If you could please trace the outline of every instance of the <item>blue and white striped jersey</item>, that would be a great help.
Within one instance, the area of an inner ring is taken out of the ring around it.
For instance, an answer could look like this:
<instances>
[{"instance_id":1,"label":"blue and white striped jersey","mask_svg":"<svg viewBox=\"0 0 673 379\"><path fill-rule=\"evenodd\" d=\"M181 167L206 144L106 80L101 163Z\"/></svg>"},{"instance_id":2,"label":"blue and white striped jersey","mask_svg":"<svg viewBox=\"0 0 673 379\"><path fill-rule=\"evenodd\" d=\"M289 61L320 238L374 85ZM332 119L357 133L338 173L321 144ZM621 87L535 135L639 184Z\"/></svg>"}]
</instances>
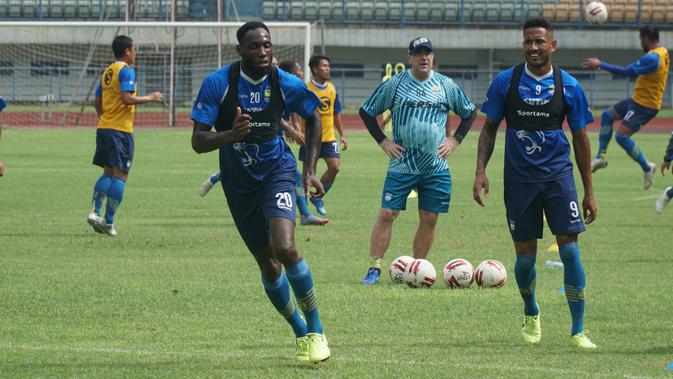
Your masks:
<instances>
[{"instance_id":1,"label":"blue and white striped jersey","mask_svg":"<svg viewBox=\"0 0 673 379\"><path fill-rule=\"evenodd\" d=\"M468 99L459 86L449 78L433 71L427 80L421 82L414 78L409 69L382 83L365 102L362 107L365 112L374 117L390 109L392 113L393 135L394 142L404 147L405 151L401 159L390 159L389 172L409 174L430 174L448 170L447 162L436 154L445 137L445 130L449 109L462 118L467 118L475 108L474 104Z\"/></svg>"}]
</instances>

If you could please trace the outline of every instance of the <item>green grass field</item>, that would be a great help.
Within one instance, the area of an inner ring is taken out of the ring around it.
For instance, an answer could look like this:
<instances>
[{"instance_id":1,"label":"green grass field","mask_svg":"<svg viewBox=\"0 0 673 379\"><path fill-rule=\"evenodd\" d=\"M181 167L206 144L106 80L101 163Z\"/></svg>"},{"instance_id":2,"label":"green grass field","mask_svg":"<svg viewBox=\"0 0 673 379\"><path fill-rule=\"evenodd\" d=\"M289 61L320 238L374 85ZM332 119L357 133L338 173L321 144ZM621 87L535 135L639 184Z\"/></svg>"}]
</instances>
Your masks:
<instances>
[{"instance_id":1,"label":"green grass field","mask_svg":"<svg viewBox=\"0 0 673 379\"><path fill-rule=\"evenodd\" d=\"M652 190L642 191L642 173L615 143L611 147L610 166L594 176L599 218L579 239L587 275L587 327L599 349L585 353L569 347L569 315L565 298L561 293L563 271L542 266L545 261L558 258L545 250L553 241L547 229L539 247L537 293L542 312L543 338L540 346L530 347L519 340L522 305L513 275L514 255L506 223L502 195L502 134L488 171L493 189L485 209L471 200L477 133L472 133L450 159L454 185L451 213L440 218L437 237L429 258L439 271L448 260L462 256L476 265L487 257L503 261L509 272L508 282L502 290L449 290L440 282L427 291L392 285L386 274L380 286L366 287L358 284L367 269L370 230L378 210L387 159L366 134L353 132L338 181L326 199L331 224L325 227L297 227L297 243L312 268L322 316L334 357L320 366L295 362L293 333L264 296L256 265L238 235L219 187L203 199L196 194L197 186L216 168L217 153L198 156L191 151L188 130L139 130L136 135L136 160L116 222L118 238L96 235L85 222L92 188L101 171L90 164L94 143L94 130L8 130L3 133L0 156L7 168L0 185L0 377L213 377L218 378L295 377L664 377L673 375L666 367L673 359L673 332L671 318L673 260L670 255L673 207L661 216L654 213L654 200L673 179L659 176ZM409 254L417 220L416 200L409 200L409 210L398 219L385 265L398 255ZM669 135L637 135L641 149L659 164Z\"/></svg>"}]
</instances>

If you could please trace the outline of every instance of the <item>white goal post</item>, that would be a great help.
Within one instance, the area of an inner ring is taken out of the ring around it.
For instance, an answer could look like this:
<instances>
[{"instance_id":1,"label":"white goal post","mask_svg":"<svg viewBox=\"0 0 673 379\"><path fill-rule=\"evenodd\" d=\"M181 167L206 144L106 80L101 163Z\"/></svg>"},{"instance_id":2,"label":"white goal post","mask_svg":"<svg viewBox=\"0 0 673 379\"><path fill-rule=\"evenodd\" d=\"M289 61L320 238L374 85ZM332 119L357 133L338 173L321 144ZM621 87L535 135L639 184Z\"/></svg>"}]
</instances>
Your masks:
<instances>
[{"instance_id":1,"label":"white goal post","mask_svg":"<svg viewBox=\"0 0 673 379\"><path fill-rule=\"evenodd\" d=\"M91 126L96 124L97 119L93 106L94 93L103 69L115 60L110 46L113 39L118 34L128 35L135 41L138 48L135 69L141 94L157 91L164 92L164 104L138 106L136 113L136 125L158 126L191 124L189 120L191 106L204 76L220 67L240 59L236 52L236 31L244 22L47 22L43 21L19 22L0 22L0 94L9 104L0 121L5 125L27 126L46 125ZM274 55L278 60L293 59L307 67L312 50L312 24L305 22L267 22L274 47Z\"/></svg>"}]
</instances>

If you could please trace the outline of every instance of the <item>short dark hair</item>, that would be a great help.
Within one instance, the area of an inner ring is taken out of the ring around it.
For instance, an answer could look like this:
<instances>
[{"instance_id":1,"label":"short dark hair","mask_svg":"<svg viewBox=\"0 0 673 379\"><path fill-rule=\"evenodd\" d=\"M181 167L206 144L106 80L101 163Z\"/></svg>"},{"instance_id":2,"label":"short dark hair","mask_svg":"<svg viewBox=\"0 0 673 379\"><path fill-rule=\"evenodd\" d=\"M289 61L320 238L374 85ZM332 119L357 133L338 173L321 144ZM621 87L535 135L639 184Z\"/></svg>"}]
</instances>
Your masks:
<instances>
[{"instance_id":1,"label":"short dark hair","mask_svg":"<svg viewBox=\"0 0 673 379\"><path fill-rule=\"evenodd\" d=\"M321 60L325 60L329 63L331 64L331 62L330 58L324 55L314 55L310 57L308 65L311 70L319 65Z\"/></svg>"},{"instance_id":2,"label":"short dark hair","mask_svg":"<svg viewBox=\"0 0 673 379\"><path fill-rule=\"evenodd\" d=\"M115 37L112 43L112 48L115 58L121 58L124 56L126 49L132 48L133 40L129 37L124 35L120 35Z\"/></svg>"},{"instance_id":3,"label":"short dark hair","mask_svg":"<svg viewBox=\"0 0 673 379\"><path fill-rule=\"evenodd\" d=\"M278 67L284 71L289 72L287 73L292 73L292 71L298 64L297 60L292 59L288 59L281 62L280 62Z\"/></svg>"},{"instance_id":4,"label":"short dark hair","mask_svg":"<svg viewBox=\"0 0 673 379\"><path fill-rule=\"evenodd\" d=\"M651 40L655 41L659 41L659 32L658 28L655 27L650 25L645 25L639 29L640 37L645 37Z\"/></svg>"},{"instance_id":5,"label":"short dark hair","mask_svg":"<svg viewBox=\"0 0 673 379\"><path fill-rule=\"evenodd\" d=\"M534 18L526 20L526 21L523 25L523 29L524 31L531 28L543 28L547 30L548 31L553 31L553 29L551 25L545 18L540 17L538 18Z\"/></svg>"},{"instance_id":6,"label":"short dark hair","mask_svg":"<svg viewBox=\"0 0 673 379\"><path fill-rule=\"evenodd\" d=\"M261 28L265 30L270 36L270 32L266 24L258 21L251 21L247 22L238 29L236 35L239 44L241 44L244 37L249 31L254 30Z\"/></svg>"}]
</instances>

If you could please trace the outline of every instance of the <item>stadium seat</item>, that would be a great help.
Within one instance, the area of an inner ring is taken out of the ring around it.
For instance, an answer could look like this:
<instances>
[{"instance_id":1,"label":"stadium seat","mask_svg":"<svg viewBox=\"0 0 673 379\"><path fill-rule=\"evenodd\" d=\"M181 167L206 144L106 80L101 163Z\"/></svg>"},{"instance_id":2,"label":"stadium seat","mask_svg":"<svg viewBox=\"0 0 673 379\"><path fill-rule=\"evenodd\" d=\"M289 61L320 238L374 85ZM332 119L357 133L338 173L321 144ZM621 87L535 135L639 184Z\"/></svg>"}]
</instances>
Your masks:
<instances>
[{"instance_id":1,"label":"stadium seat","mask_svg":"<svg viewBox=\"0 0 673 379\"><path fill-rule=\"evenodd\" d=\"M376 1L374 4L374 20L381 21L387 21L388 19L388 5L386 1Z\"/></svg>"},{"instance_id":2,"label":"stadium seat","mask_svg":"<svg viewBox=\"0 0 673 379\"><path fill-rule=\"evenodd\" d=\"M77 1L75 0L65 0L63 3L63 17L67 19L73 19L77 17Z\"/></svg>"},{"instance_id":3,"label":"stadium seat","mask_svg":"<svg viewBox=\"0 0 673 379\"><path fill-rule=\"evenodd\" d=\"M17 18L17 19L22 17L22 5L20 1L9 1L8 4L8 12L7 16L11 18Z\"/></svg>"},{"instance_id":4,"label":"stadium seat","mask_svg":"<svg viewBox=\"0 0 673 379\"><path fill-rule=\"evenodd\" d=\"M569 6L566 4L557 4L556 7L554 20L557 22L565 22L569 21L569 17L570 11Z\"/></svg>"},{"instance_id":5,"label":"stadium seat","mask_svg":"<svg viewBox=\"0 0 673 379\"><path fill-rule=\"evenodd\" d=\"M91 6L87 3L80 3L77 8L77 17L81 19L88 19L92 17L92 13Z\"/></svg>"},{"instance_id":6,"label":"stadium seat","mask_svg":"<svg viewBox=\"0 0 673 379\"><path fill-rule=\"evenodd\" d=\"M300 0L299 1L295 0L294 0L290 2L289 7L289 19L292 20L303 20L304 18L304 2Z\"/></svg>"},{"instance_id":7,"label":"stadium seat","mask_svg":"<svg viewBox=\"0 0 673 379\"><path fill-rule=\"evenodd\" d=\"M530 4L526 12L526 18L532 18L543 17L543 6L540 4L536 5Z\"/></svg>"},{"instance_id":8,"label":"stadium seat","mask_svg":"<svg viewBox=\"0 0 673 379\"><path fill-rule=\"evenodd\" d=\"M209 5L206 1L202 0L191 0L189 3L189 9L188 14L190 18L199 19L204 19L208 17L210 12Z\"/></svg>"},{"instance_id":9,"label":"stadium seat","mask_svg":"<svg viewBox=\"0 0 673 379\"><path fill-rule=\"evenodd\" d=\"M673 23L673 6L669 5L665 7L665 22L669 23Z\"/></svg>"},{"instance_id":10,"label":"stadium seat","mask_svg":"<svg viewBox=\"0 0 673 379\"><path fill-rule=\"evenodd\" d=\"M655 23L663 23L665 20L665 10L659 9L657 9L653 11L652 10L650 18L650 22Z\"/></svg>"},{"instance_id":11,"label":"stadium seat","mask_svg":"<svg viewBox=\"0 0 673 379\"><path fill-rule=\"evenodd\" d=\"M403 13L405 22L412 22L416 21L416 2L406 1L404 2L404 6Z\"/></svg>"},{"instance_id":12,"label":"stadium seat","mask_svg":"<svg viewBox=\"0 0 673 379\"><path fill-rule=\"evenodd\" d=\"M345 16L346 20L351 21L359 20L360 16L360 4L359 0L348 0L346 4L346 11Z\"/></svg>"},{"instance_id":13,"label":"stadium seat","mask_svg":"<svg viewBox=\"0 0 673 379\"><path fill-rule=\"evenodd\" d=\"M332 19L332 2L323 0L318 3L318 17L319 19L328 20ZM339 4L334 5L337 6L341 6L340 2Z\"/></svg>"},{"instance_id":14,"label":"stadium seat","mask_svg":"<svg viewBox=\"0 0 673 379\"><path fill-rule=\"evenodd\" d=\"M443 20L449 22L455 22L459 20L459 5L456 6L455 4L447 3L444 10L444 15Z\"/></svg>"},{"instance_id":15,"label":"stadium seat","mask_svg":"<svg viewBox=\"0 0 673 379\"><path fill-rule=\"evenodd\" d=\"M360 19L364 21L370 21L374 19L374 3L371 1L364 1L360 3Z\"/></svg>"},{"instance_id":16,"label":"stadium seat","mask_svg":"<svg viewBox=\"0 0 673 379\"><path fill-rule=\"evenodd\" d=\"M332 20L336 20L340 21L344 20L345 16L345 11L343 5L343 3L339 2L333 4L331 8Z\"/></svg>"},{"instance_id":17,"label":"stadium seat","mask_svg":"<svg viewBox=\"0 0 673 379\"><path fill-rule=\"evenodd\" d=\"M430 3L426 1L419 1L416 5L416 14L415 18L417 21L426 22L430 20Z\"/></svg>"},{"instance_id":18,"label":"stadium seat","mask_svg":"<svg viewBox=\"0 0 673 379\"><path fill-rule=\"evenodd\" d=\"M0 18L7 18L9 14L9 9L8 5L4 4L0 4Z\"/></svg>"},{"instance_id":19,"label":"stadium seat","mask_svg":"<svg viewBox=\"0 0 673 379\"><path fill-rule=\"evenodd\" d=\"M307 20L314 20L318 19L318 3L315 1L306 1L304 5L304 18Z\"/></svg>"},{"instance_id":20,"label":"stadium seat","mask_svg":"<svg viewBox=\"0 0 673 379\"><path fill-rule=\"evenodd\" d=\"M397 1L394 1L389 3L388 8L388 19L391 21L400 21L401 19L401 3Z\"/></svg>"},{"instance_id":21,"label":"stadium seat","mask_svg":"<svg viewBox=\"0 0 673 379\"><path fill-rule=\"evenodd\" d=\"M444 10L445 6L442 2L436 1L431 3L430 8L430 15L429 19L430 21L439 22L443 20L444 18Z\"/></svg>"},{"instance_id":22,"label":"stadium seat","mask_svg":"<svg viewBox=\"0 0 673 379\"><path fill-rule=\"evenodd\" d=\"M500 6L500 15L499 17L500 21L505 22L511 22L515 20L515 4L513 3L507 2L503 2Z\"/></svg>"},{"instance_id":23,"label":"stadium seat","mask_svg":"<svg viewBox=\"0 0 673 379\"><path fill-rule=\"evenodd\" d=\"M609 12L608 11L609 22L616 23L623 23L624 21L624 15L625 11L623 5L619 5L615 4Z\"/></svg>"},{"instance_id":24,"label":"stadium seat","mask_svg":"<svg viewBox=\"0 0 673 379\"><path fill-rule=\"evenodd\" d=\"M486 20L490 22L495 22L500 21L500 5L497 3L488 3L486 9Z\"/></svg>"},{"instance_id":25,"label":"stadium seat","mask_svg":"<svg viewBox=\"0 0 673 379\"><path fill-rule=\"evenodd\" d=\"M37 18L37 9L38 3L34 0L24 0L22 5L23 11L22 10L23 17L22 15L23 18L32 19Z\"/></svg>"},{"instance_id":26,"label":"stadium seat","mask_svg":"<svg viewBox=\"0 0 673 379\"><path fill-rule=\"evenodd\" d=\"M638 6L636 5L629 5L625 7L624 12L624 22L629 23L634 23L637 21L638 11Z\"/></svg>"},{"instance_id":27,"label":"stadium seat","mask_svg":"<svg viewBox=\"0 0 673 379\"><path fill-rule=\"evenodd\" d=\"M472 7L472 3L470 2L464 2L462 7L461 9L459 3L458 7L459 11L458 9L459 20L460 20L461 10L462 9L462 14L463 20L467 22L472 20L471 19Z\"/></svg>"},{"instance_id":28,"label":"stadium seat","mask_svg":"<svg viewBox=\"0 0 673 379\"><path fill-rule=\"evenodd\" d=\"M471 16L470 20L474 22L481 22L486 21L486 13L487 3L483 2L478 2L474 1L472 5L472 9Z\"/></svg>"},{"instance_id":29,"label":"stadium seat","mask_svg":"<svg viewBox=\"0 0 673 379\"><path fill-rule=\"evenodd\" d=\"M262 4L262 18L266 20L272 20L276 19L277 15L276 14L276 2L274 1L264 1Z\"/></svg>"}]
</instances>

